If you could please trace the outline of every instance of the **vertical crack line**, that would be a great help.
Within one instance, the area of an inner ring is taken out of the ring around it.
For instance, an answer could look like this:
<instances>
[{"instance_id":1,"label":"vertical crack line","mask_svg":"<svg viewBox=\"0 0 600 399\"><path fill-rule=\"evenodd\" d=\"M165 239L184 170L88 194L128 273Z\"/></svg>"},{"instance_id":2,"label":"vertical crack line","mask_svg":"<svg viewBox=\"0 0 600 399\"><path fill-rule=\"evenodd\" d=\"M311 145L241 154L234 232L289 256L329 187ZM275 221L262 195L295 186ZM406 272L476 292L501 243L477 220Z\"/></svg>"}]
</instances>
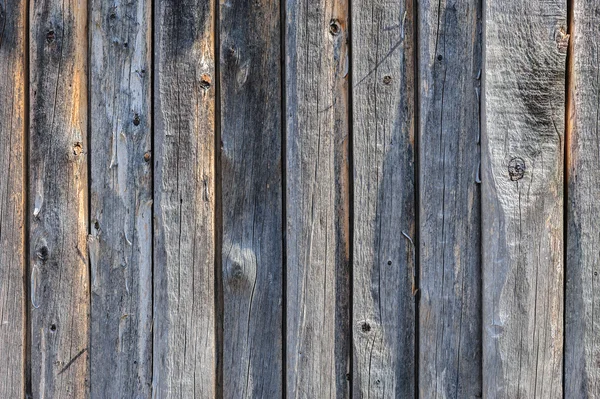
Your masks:
<instances>
[{"instance_id":1,"label":"vertical crack line","mask_svg":"<svg viewBox=\"0 0 600 399\"><path fill-rule=\"evenodd\" d=\"M354 142L353 119L353 90L354 86L353 79L353 42L352 35L353 30L352 7L353 3L352 0L347 0L347 17L348 35L347 44L348 64L347 117L348 139L348 146L347 151L348 155L347 170L348 178L349 212L349 259L348 272L349 278L348 297L349 326L347 339L348 345L347 351L348 361L349 385L348 389L350 398L354 397L354 346L353 338L354 324L354 236L354 206L355 202L354 195Z\"/></svg>"},{"instance_id":2,"label":"vertical crack line","mask_svg":"<svg viewBox=\"0 0 600 399\"><path fill-rule=\"evenodd\" d=\"M569 37L566 61L565 86L565 126L564 137L563 184L563 323L562 384L563 398L565 394L566 371L565 373L566 336L566 323L567 285L568 257L568 237L569 185L570 151L572 129L573 129L571 117L574 110L572 91L574 82L571 78L573 70L574 56L573 36L574 32L574 0L567 0L567 33Z\"/></svg>"},{"instance_id":3,"label":"vertical crack line","mask_svg":"<svg viewBox=\"0 0 600 399\"><path fill-rule=\"evenodd\" d=\"M420 90L419 77L419 62L418 7L419 3L418 0L410 0L412 3L412 37L413 54L409 55L413 57L413 97L414 139L413 157L414 161L414 222L415 228L413 249L414 251L414 284L416 291L414 297L414 393L415 399L419 399L419 359L420 351L419 334L420 324L419 320L420 316L420 289L420 253L419 249L420 245L420 172L420 161L419 157L420 151L419 143L420 127L420 119L419 94Z\"/></svg>"},{"instance_id":4,"label":"vertical crack line","mask_svg":"<svg viewBox=\"0 0 600 399\"><path fill-rule=\"evenodd\" d=\"M31 363L31 344L32 340L31 331L32 327L29 303L31 297L31 293L30 289L31 285L31 271L28 263L30 246L29 240L30 234L29 201L30 196L29 175L29 152L30 142L29 138L30 122L30 88L29 83L31 79L30 72L30 11L30 0L24 0L24 21L23 26L24 34L23 53L24 97L24 103L23 150L23 199L24 229L22 238L23 240L23 276L24 292L23 310L24 318L23 323L24 333L23 361L24 390L25 398L32 398Z\"/></svg>"},{"instance_id":5,"label":"vertical crack line","mask_svg":"<svg viewBox=\"0 0 600 399\"><path fill-rule=\"evenodd\" d=\"M92 39L91 18L94 2L88 0L86 14L86 24L87 30L86 41L86 65L85 72L87 73L86 80L86 97L87 101L86 108L87 113L86 118L87 123L86 130L86 169L87 198L86 200L87 220L87 234L91 235L92 222L91 219L91 206L92 190L91 186L92 164L92 153L91 148L92 140L92 100L92 86L91 59ZM87 293L88 301L87 324L87 330L88 364L88 369L86 372L88 379L87 391L90 395L92 382L91 369L91 365L93 353L92 342L92 306L91 283L92 270L88 251L86 251L87 269ZM86 238L86 250L87 248L88 236Z\"/></svg>"},{"instance_id":6,"label":"vertical crack line","mask_svg":"<svg viewBox=\"0 0 600 399\"><path fill-rule=\"evenodd\" d=\"M147 23L147 27L150 31L148 35L150 55L150 64L147 68L150 75L149 95L150 117L150 151L151 155L150 170L150 189L152 197L151 218L150 222L151 240L150 244L151 264L151 285L150 304L152 319L150 339L151 354L150 359L150 393L151 397L155 397L154 388L154 359L155 353L154 346L155 342L154 340L155 300L154 296L155 292L155 260L154 256L155 230L155 226L154 222L155 216L155 207L157 203L155 196L155 165L156 161L155 142L155 106L154 101L155 87L155 72L158 68L155 69L155 36L154 38L155 5L153 0L148 0L149 16L150 20Z\"/></svg>"},{"instance_id":7,"label":"vertical crack line","mask_svg":"<svg viewBox=\"0 0 600 399\"><path fill-rule=\"evenodd\" d=\"M223 352L224 298L222 271L222 233L223 229L222 206L222 181L221 158L221 81L220 58L220 0L214 0L213 25L214 33L213 37L215 85L214 108L214 171L214 224L213 228L214 234L214 302L215 320L214 324L215 332L215 381L215 392L216 398L223 398Z\"/></svg>"},{"instance_id":8,"label":"vertical crack line","mask_svg":"<svg viewBox=\"0 0 600 399\"><path fill-rule=\"evenodd\" d=\"M281 114L280 118L281 128L281 177L282 203L281 207L282 211L282 285L282 399L287 398L287 293L287 232L286 228L287 224L287 168L287 115L286 110L287 104L286 77L286 38L287 16L286 10L287 4L286 0L280 3L280 62L280 92Z\"/></svg>"}]
</instances>

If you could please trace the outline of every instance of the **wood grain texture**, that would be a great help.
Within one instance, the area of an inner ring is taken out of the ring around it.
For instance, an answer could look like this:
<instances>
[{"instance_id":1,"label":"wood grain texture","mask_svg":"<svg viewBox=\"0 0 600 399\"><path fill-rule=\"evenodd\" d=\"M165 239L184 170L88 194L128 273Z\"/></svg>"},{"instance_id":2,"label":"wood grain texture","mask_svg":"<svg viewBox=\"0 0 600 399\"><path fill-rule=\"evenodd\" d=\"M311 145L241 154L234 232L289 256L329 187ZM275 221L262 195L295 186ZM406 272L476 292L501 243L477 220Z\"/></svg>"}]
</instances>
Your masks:
<instances>
[{"instance_id":1,"label":"wood grain texture","mask_svg":"<svg viewBox=\"0 0 600 399\"><path fill-rule=\"evenodd\" d=\"M354 182L353 291L353 396L357 398L406 398L414 396L415 303L414 298L415 249L413 245L415 231L414 112L414 67L413 16L412 1L384 0L356 1L352 1L352 81Z\"/></svg>"},{"instance_id":2,"label":"wood grain texture","mask_svg":"<svg viewBox=\"0 0 600 399\"><path fill-rule=\"evenodd\" d=\"M419 3L419 108L420 242L419 366L419 397L424 398L481 398L481 281L480 194L477 182L479 175L479 113L481 53L481 10L479 0L435 1L426 0Z\"/></svg>"},{"instance_id":3,"label":"wood grain texture","mask_svg":"<svg viewBox=\"0 0 600 399\"><path fill-rule=\"evenodd\" d=\"M600 32L600 4L594 1L574 0L571 11L569 59L570 63L567 132L567 179L568 185L567 224L567 265L566 270L564 398L595 398L600 396L600 342L598 332L600 295L598 291L598 275L600 263L598 248L600 241L598 234L600 179L598 168L600 163L599 146L598 105L600 101L600 69L598 62L600 51L598 40Z\"/></svg>"},{"instance_id":4,"label":"wood grain texture","mask_svg":"<svg viewBox=\"0 0 600 399\"><path fill-rule=\"evenodd\" d=\"M482 147L483 291L483 395L488 398L507 397L562 398L563 322L563 171L566 51L568 42L566 32L566 1L529 1L513 0L504 2L487 2L485 11L484 124Z\"/></svg>"},{"instance_id":5,"label":"wood grain texture","mask_svg":"<svg viewBox=\"0 0 600 399\"><path fill-rule=\"evenodd\" d=\"M350 257L349 184L350 180L348 121L348 15L346 2L334 0L289 0L286 4L286 129L287 284L286 374L288 398L345 398L349 396L350 346L349 279Z\"/></svg>"},{"instance_id":6,"label":"wood grain texture","mask_svg":"<svg viewBox=\"0 0 600 399\"><path fill-rule=\"evenodd\" d=\"M88 232L88 210L87 75L87 3L82 0L57 1L53 0L33 0L30 4L30 76L29 189L30 231L29 258L31 274L31 299L29 303L31 319L31 371L33 398L89 398L89 282L87 240Z\"/></svg>"},{"instance_id":7,"label":"wood grain texture","mask_svg":"<svg viewBox=\"0 0 600 399\"><path fill-rule=\"evenodd\" d=\"M0 3L0 171L0 250L0 352L4 360L0 363L0 398L24 398L26 363L26 329L25 266L25 151L26 123L27 113L25 100L26 96L27 69L26 64L26 30L27 12L26 2L22 0L8 0Z\"/></svg>"},{"instance_id":8,"label":"wood grain texture","mask_svg":"<svg viewBox=\"0 0 600 399\"><path fill-rule=\"evenodd\" d=\"M282 296L282 238L281 89L280 2L271 0L248 1L244 0L225 0L220 3L221 128L222 202L223 242L222 246L223 304L223 398L281 397L283 389Z\"/></svg>"},{"instance_id":9,"label":"wood grain texture","mask_svg":"<svg viewBox=\"0 0 600 399\"><path fill-rule=\"evenodd\" d=\"M212 2L201 0L167 0L155 2L155 77L154 97L155 127L154 148L156 152L154 194L155 207L154 274L154 317L153 394L155 398L214 398L216 387L215 290L215 160L214 156L215 124L215 90L212 84L215 75L214 52L214 7Z\"/></svg>"},{"instance_id":10,"label":"wood grain texture","mask_svg":"<svg viewBox=\"0 0 600 399\"><path fill-rule=\"evenodd\" d=\"M142 0L109 2L102 0L92 0L91 5L90 42L91 106L91 172L91 235L89 239L91 270L91 341L93 346L90 352L92 397L131 398L149 398L151 394L152 364L152 212L150 58L150 2Z\"/></svg>"}]
</instances>

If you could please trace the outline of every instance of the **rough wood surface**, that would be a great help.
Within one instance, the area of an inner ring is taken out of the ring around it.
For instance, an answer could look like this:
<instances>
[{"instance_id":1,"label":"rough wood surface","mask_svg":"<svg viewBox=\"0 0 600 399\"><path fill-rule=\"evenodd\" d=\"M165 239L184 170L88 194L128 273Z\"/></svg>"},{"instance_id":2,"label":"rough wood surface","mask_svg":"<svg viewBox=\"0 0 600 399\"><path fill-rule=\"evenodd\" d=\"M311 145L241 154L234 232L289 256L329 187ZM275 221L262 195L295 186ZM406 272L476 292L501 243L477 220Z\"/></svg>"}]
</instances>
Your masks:
<instances>
[{"instance_id":1,"label":"rough wood surface","mask_svg":"<svg viewBox=\"0 0 600 399\"><path fill-rule=\"evenodd\" d=\"M287 242L286 362L287 398L345 398L349 396L350 346L349 279L350 257L349 187L350 177L348 129L348 17L346 1L334 0L289 0L286 4L286 172Z\"/></svg>"},{"instance_id":2,"label":"rough wood surface","mask_svg":"<svg viewBox=\"0 0 600 399\"><path fill-rule=\"evenodd\" d=\"M483 396L489 398L509 397L562 398L563 322L563 170L566 52L568 41L566 33L566 1L532 1L512 0L500 2L487 2L485 14L484 111L482 152L483 290Z\"/></svg>"},{"instance_id":3,"label":"rough wood surface","mask_svg":"<svg viewBox=\"0 0 600 399\"><path fill-rule=\"evenodd\" d=\"M23 0L8 0L0 3L0 172L0 241L0 349L3 359L0 363L0 398L24 398L26 363L26 330L25 265L25 174L24 170L26 126L26 82L28 78L26 66L26 39L27 3Z\"/></svg>"},{"instance_id":4,"label":"rough wood surface","mask_svg":"<svg viewBox=\"0 0 600 399\"><path fill-rule=\"evenodd\" d=\"M283 388L282 297L282 230L281 87L280 2L272 0L228 0L220 2L221 130L222 216L223 230L222 261L224 318L223 323L223 397L228 398L281 397Z\"/></svg>"},{"instance_id":5,"label":"rough wood surface","mask_svg":"<svg viewBox=\"0 0 600 399\"><path fill-rule=\"evenodd\" d=\"M215 246L215 161L214 157L215 89L212 83L215 78L214 51L214 3L202 0L166 0L155 2L155 77L154 98L155 102L154 175L155 226L154 255L154 317L153 394L155 398L211 398L215 396L216 382L216 360L214 288Z\"/></svg>"},{"instance_id":6,"label":"rough wood surface","mask_svg":"<svg viewBox=\"0 0 600 399\"><path fill-rule=\"evenodd\" d=\"M600 320L598 309L600 294L598 290L600 258L598 254L600 239L598 232L600 185L600 175L598 171L600 163L599 145L598 106L600 102L600 68L598 61L600 54L598 39L600 32L600 4L594 1L574 0L570 24L570 77L567 129L568 160L567 171L568 193L567 216L567 252L565 314L565 365L564 386L565 398L600 398L600 341L598 331Z\"/></svg>"},{"instance_id":7,"label":"rough wood surface","mask_svg":"<svg viewBox=\"0 0 600 399\"><path fill-rule=\"evenodd\" d=\"M479 0L437 1L426 0L419 3L419 110L420 240L419 371L419 397L424 398L481 398L481 262L479 170L479 114L481 51L481 10Z\"/></svg>"},{"instance_id":8,"label":"rough wood surface","mask_svg":"<svg viewBox=\"0 0 600 399\"><path fill-rule=\"evenodd\" d=\"M30 78L29 187L30 237L29 250L31 297L29 302L31 318L31 366L32 392L34 398L84 398L89 396L89 282L87 240L88 227L87 112L87 60L88 56L87 3L82 0L33 0L30 4Z\"/></svg>"},{"instance_id":9,"label":"rough wood surface","mask_svg":"<svg viewBox=\"0 0 600 399\"><path fill-rule=\"evenodd\" d=\"M358 398L408 398L414 396L415 303L414 298L415 249L413 244L415 235L414 106L413 1L379 0L357 1L352 2L352 79L354 186L353 287L353 395Z\"/></svg>"},{"instance_id":10,"label":"rough wood surface","mask_svg":"<svg viewBox=\"0 0 600 399\"><path fill-rule=\"evenodd\" d=\"M91 235L88 240L91 268L91 340L94 346L90 352L92 397L131 398L149 398L151 393L152 365L152 206L150 83L150 3L144 0L107 2L103 0L92 0L91 5L90 37L91 111L90 117L91 133L90 144L91 150Z\"/></svg>"}]
</instances>

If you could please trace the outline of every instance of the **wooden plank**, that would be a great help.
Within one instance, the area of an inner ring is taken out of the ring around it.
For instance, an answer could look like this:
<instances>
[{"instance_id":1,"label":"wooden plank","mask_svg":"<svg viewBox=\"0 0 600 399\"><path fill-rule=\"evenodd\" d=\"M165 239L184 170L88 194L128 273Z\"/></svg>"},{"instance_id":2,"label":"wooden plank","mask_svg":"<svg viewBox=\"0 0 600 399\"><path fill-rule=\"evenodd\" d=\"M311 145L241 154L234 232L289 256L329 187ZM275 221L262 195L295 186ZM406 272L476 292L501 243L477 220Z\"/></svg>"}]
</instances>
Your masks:
<instances>
[{"instance_id":1,"label":"wooden plank","mask_svg":"<svg viewBox=\"0 0 600 399\"><path fill-rule=\"evenodd\" d=\"M215 89L212 84L215 74L214 49L214 2L200 0L167 0L155 2L155 102L155 170L154 196L155 200L154 295L154 398L181 397L215 398L216 385L215 284L215 160L214 156L215 126Z\"/></svg>"},{"instance_id":2,"label":"wooden plank","mask_svg":"<svg viewBox=\"0 0 600 399\"><path fill-rule=\"evenodd\" d=\"M287 285L286 372L288 398L344 398L349 396L350 334L349 290L350 247L349 236L350 177L348 123L348 14L346 2L337 0L289 0L286 5L286 142Z\"/></svg>"},{"instance_id":3,"label":"wooden plank","mask_svg":"<svg viewBox=\"0 0 600 399\"><path fill-rule=\"evenodd\" d=\"M482 152L483 286L483 395L488 398L505 397L562 398L563 321L563 153L566 52L568 40L566 33L566 1L534 1L512 0L501 2L487 2L485 13L484 110Z\"/></svg>"},{"instance_id":4,"label":"wooden plank","mask_svg":"<svg viewBox=\"0 0 600 399\"><path fill-rule=\"evenodd\" d=\"M222 204L223 242L222 246L223 306L223 394L224 398L281 397L283 392L282 295L282 230L281 87L280 2L269 0L251 2L244 0L228 0L220 2L220 49Z\"/></svg>"},{"instance_id":5,"label":"wooden plank","mask_svg":"<svg viewBox=\"0 0 600 399\"><path fill-rule=\"evenodd\" d=\"M415 305L414 298L415 249L413 244L415 232L414 109L414 75L413 2L394 0L352 1L352 82L354 189L353 284L353 397L386 398L390 397L407 398L414 396L415 369L414 354Z\"/></svg>"},{"instance_id":6,"label":"wooden plank","mask_svg":"<svg viewBox=\"0 0 600 399\"><path fill-rule=\"evenodd\" d=\"M481 397L481 244L480 231L479 154L479 76L481 65L481 11L478 0L461 0L454 2L425 0L419 3L419 111L420 241L419 368L419 394L421 398L467 398Z\"/></svg>"},{"instance_id":7,"label":"wooden plank","mask_svg":"<svg viewBox=\"0 0 600 399\"><path fill-rule=\"evenodd\" d=\"M150 2L142 0L106 2L102 0L93 0L91 4L90 43L91 105L91 200L90 211L92 227L89 242L91 269L91 338L93 349L90 354L91 372L91 393L93 397L136 398L150 397L152 376L152 206L150 83Z\"/></svg>"},{"instance_id":8,"label":"wooden plank","mask_svg":"<svg viewBox=\"0 0 600 399\"><path fill-rule=\"evenodd\" d=\"M564 394L565 398L594 398L600 396L600 371L598 367L600 356L598 329L599 318L597 313L600 296L597 289L599 266L598 249L599 241L597 223L600 213L598 202L600 191L598 124L598 109L600 90L600 77L598 36L600 32L600 4L593 1L575 0L572 5L570 18L569 79L567 111L567 179L568 185L567 220L567 255L568 263L566 269Z\"/></svg>"},{"instance_id":9,"label":"wooden plank","mask_svg":"<svg viewBox=\"0 0 600 399\"><path fill-rule=\"evenodd\" d=\"M26 108L25 104L26 92L26 39L27 3L22 0L8 0L0 4L0 101L0 197L0 352L4 358L0 365L0 398L21 398L25 396L26 341L26 332L25 263L25 162Z\"/></svg>"},{"instance_id":10,"label":"wooden plank","mask_svg":"<svg viewBox=\"0 0 600 399\"><path fill-rule=\"evenodd\" d=\"M89 283L87 241L88 230L87 111L87 3L82 0L61 1L53 0L33 0L30 5L31 28L30 33L30 92L31 98L29 144L29 207L30 213L29 256L31 275L31 372L33 397L43 398L89 397Z\"/></svg>"}]
</instances>

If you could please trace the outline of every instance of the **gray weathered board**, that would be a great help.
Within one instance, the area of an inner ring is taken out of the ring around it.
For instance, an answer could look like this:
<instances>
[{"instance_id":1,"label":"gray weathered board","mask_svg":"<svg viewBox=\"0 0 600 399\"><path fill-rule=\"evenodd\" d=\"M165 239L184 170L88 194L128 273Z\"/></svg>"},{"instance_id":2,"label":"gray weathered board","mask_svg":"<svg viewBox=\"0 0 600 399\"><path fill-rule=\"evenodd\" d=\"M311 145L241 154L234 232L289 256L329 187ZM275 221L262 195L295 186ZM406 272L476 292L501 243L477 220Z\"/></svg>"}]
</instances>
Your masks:
<instances>
[{"instance_id":1,"label":"gray weathered board","mask_svg":"<svg viewBox=\"0 0 600 399\"><path fill-rule=\"evenodd\" d=\"M592 398L600 395L597 274L600 166L598 134L600 6L590 0L285 0L110 0L5 0L0 2L0 349L0 398L37 398L351 398Z\"/></svg>"}]
</instances>

